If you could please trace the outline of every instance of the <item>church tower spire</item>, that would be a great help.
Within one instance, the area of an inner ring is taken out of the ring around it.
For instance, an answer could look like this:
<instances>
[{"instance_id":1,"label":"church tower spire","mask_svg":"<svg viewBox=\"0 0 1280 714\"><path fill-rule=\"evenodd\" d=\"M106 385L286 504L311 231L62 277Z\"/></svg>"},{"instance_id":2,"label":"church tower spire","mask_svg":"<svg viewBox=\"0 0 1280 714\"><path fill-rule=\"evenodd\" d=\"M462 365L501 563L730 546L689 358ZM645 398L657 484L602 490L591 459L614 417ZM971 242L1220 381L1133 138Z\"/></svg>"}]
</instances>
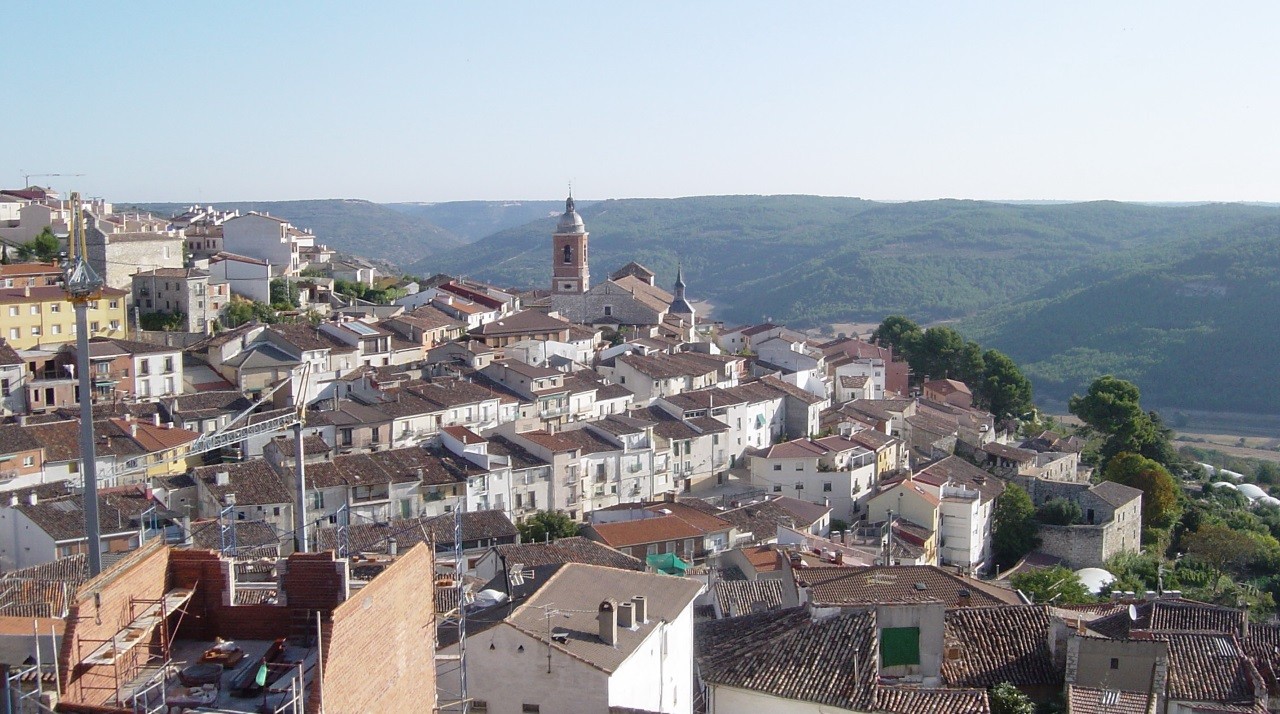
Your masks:
<instances>
[{"instance_id":1,"label":"church tower spire","mask_svg":"<svg viewBox=\"0 0 1280 714\"><path fill-rule=\"evenodd\" d=\"M588 257L587 252L589 235L581 217L576 211L574 200L570 189L566 204L565 212L560 216L553 238L552 273L551 294L584 294L590 287Z\"/></svg>"},{"instance_id":2,"label":"church tower spire","mask_svg":"<svg viewBox=\"0 0 1280 714\"><path fill-rule=\"evenodd\" d=\"M695 311L691 304L687 301L685 294L686 285L683 279L682 268L678 263L677 274L674 286L674 296L669 309L670 314L684 317L692 323L695 316Z\"/></svg>"}]
</instances>

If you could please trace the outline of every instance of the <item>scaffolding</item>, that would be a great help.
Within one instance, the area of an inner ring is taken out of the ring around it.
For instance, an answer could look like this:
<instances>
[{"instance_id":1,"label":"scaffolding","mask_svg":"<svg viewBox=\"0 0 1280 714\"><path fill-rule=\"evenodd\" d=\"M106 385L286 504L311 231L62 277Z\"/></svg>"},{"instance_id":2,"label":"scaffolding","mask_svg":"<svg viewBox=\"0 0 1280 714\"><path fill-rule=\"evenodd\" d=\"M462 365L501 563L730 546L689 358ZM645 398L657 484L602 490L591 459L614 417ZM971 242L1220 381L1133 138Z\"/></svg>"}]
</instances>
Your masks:
<instances>
[{"instance_id":1,"label":"scaffolding","mask_svg":"<svg viewBox=\"0 0 1280 714\"><path fill-rule=\"evenodd\" d=\"M164 677L171 662L172 633L168 621L171 615L178 614L178 620L172 630L177 631L186 612L185 607L194 593L194 587L173 589L158 599L130 597L129 602L129 621L109 639L77 638L77 660L81 666L109 667L109 683L99 684L97 678L82 678L79 686L84 690L101 692L100 700L124 707L133 707L135 702L149 703L149 697L143 694L154 691L158 679L162 700ZM135 711L150 711L146 707Z\"/></svg>"},{"instance_id":2,"label":"scaffolding","mask_svg":"<svg viewBox=\"0 0 1280 714\"><path fill-rule=\"evenodd\" d=\"M237 548L235 507L234 503L224 507L220 510L218 520L220 553L225 556L235 556Z\"/></svg>"}]
</instances>

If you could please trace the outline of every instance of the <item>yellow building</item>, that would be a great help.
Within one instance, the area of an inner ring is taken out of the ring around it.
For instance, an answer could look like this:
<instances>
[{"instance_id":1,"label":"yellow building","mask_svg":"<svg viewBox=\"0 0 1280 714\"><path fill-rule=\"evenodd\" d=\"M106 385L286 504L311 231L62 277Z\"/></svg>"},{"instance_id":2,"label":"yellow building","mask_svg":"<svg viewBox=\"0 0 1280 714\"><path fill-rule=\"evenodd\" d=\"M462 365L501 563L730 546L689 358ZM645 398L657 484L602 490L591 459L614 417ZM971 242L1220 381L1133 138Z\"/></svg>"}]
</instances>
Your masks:
<instances>
[{"instance_id":1,"label":"yellow building","mask_svg":"<svg viewBox=\"0 0 1280 714\"><path fill-rule=\"evenodd\" d=\"M4 337L11 347L21 350L70 342L76 338L75 313L61 286L28 286L0 289L0 337ZM126 290L112 288L104 288L100 299L90 303L87 316L91 337L123 338L127 336Z\"/></svg>"}]
</instances>

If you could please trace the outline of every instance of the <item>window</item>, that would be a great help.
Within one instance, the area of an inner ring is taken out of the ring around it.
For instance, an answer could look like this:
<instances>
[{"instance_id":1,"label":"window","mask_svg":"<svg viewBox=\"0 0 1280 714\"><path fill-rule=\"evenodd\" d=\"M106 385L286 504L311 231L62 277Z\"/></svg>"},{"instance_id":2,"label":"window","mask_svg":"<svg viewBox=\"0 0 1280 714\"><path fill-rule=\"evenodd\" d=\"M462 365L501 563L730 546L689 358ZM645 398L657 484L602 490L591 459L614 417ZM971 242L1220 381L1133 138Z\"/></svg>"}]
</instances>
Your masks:
<instances>
[{"instance_id":1,"label":"window","mask_svg":"<svg viewBox=\"0 0 1280 714\"><path fill-rule=\"evenodd\" d=\"M100 331L100 324L97 320L90 323L90 327L91 331Z\"/></svg>"},{"instance_id":2,"label":"window","mask_svg":"<svg viewBox=\"0 0 1280 714\"><path fill-rule=\"evenodd\" d=\"M782 486L780 485L774 485L773 488L773 492L778 493L782 492Z\"/></svg>"},{"instance_id":3,"label":"window","mask_svg":"<svg viewBox=\"0 0 1280 714\"><path fill-rule=\"evenodd\" d=\"M10 380L6 378L7 379L0 380L0 396L10 396L11 391L10 384Z\"/></svg>"},{"instance_id":4,"label":"window","mask_svg":"<svg viewBox=\"0 0 1280 714\"><path fill-rule=\"evenodd\" d=\"M32 326L31 331L32 336L41 336L41 327L38 325Z\"/></svg>"},{"instance_id":5,"label":"window","mask_svg":"<svg viewBox=\"0 0 1280 714\"><path fill-rule=\"evenodd\" d=\"M9 331L9 339L15 340L20 338L20 328L13 327Z\"/></svg>"},{"instance_id":6,"label":"window","mask_svg":"<svg viewBox=\"0 0 1280 714\"><path fill-rule=\"evenodd\" d=\"M101 375L105 375L109 373L110 363L106 362L98 362L93 365L96 372Z\"/></svg>"},{"instance_id":7,"label":"window","mask_svg":"<svg viewBox=\"0 0 1280 714\"><path fill-rule=\"evenodd\" d=\"M139 363L138 371L138 375L145 376L150 374L150 367L148 359L142 359Z\"/></svg>"},{"instance_id":8,"label":"window","mask_svg":"<svg viewBox=\"0 0 1280 714\"><path fill-rule=\"evenodd\" d=\"M19 309L17 305L9 307L9 316L14 317L18 316L19 312Z\"/></svg>"},{"instance_id":9,"label":"window","mask_svg":"<svg viewBox=\"0 0 1280 714\"><path fill-rule=\"evenodd\" d=\"M25 456L23 462L23 467L30 467L34 465L34 456Z\"/></svg>"},{"instance_id":10,"label":"window","mask_svg":"<svg viewBox=\"0 0 1280 714\"><path fill-rule=\"evenodd\" d=\"M112 319L109 323L109 328L112 332L120 329L120 324L119 320Z\"/></svg>"},{"instance_id":11,"label":"window","mask_svg":"<svg viewBox=\"0 0 1280 714\"><path fill-rule=\"evenodd\" d=\"M1112 670L1118 670L1119 666L1119 658L1110 658L1109 668Z\"/></svg>"},{"instance_id":12,"label":"window","mask_svg":"<svg viewBox=\"0 0 1280 714\"><path fill-rule=\"evenodd\" d=\"M831 482L824 482L822 487L823 492L830 492L833 490Z\"/></svg>"},{"instance_id":13,"label":"window","mask_svg":"<svg viewBox=\"0 0 1280 714\"><path fill-rule=\"evenodd\" d=\"M118 309L119 305L119 301L115 299L109 301L109 309Z\"/></svg>"},{"instance_id":14,"label":"window","mask_svg":"<svg viewBox=\"0 0 1280 714\"><path fill-rule=\"evenodd\" d=\"M540 705L534 704L522 703L522 713L532 713L536 714L540 712Z\"/></svg>"},{"instance_id":15,"label":"window","mask_svg":"<svg viewBox=\"0 0 1280 714\"><path fill-rule=\"evenodd\" d=\"M346 446L351 446L353 442L353 430L350 428L342 428L340 432L341 445Z\"/></svg>"},{"instance_id":16,"label":"window","mask_svg":"<svg viewBox=\"0 0 1280 714\"><path fill-rule=\"evenodd\" d=\"M568 264L572 262L572 247L566 244L563 248L563 263Z\"/></svg>"},{"instance_id":17,"label":"window","mask_svg":"<svg viewBox=\"0 0 1280 714\"><path fill-rule=\"evenodd\" d=\"M776 471L781 471L782 469L782 464L774 464L773 466L773 470Z\"/></svg>"},{"instance_id":18,"label":"window","mask_svg":"<svg viewBox=\"0 0 1280 714\"><path fill-rule=\"evenodd\" d=\"M40 312L40 308L38 304L31 304L30 307L30 315L38 315Z\"/></svg>"},{"instance_id":19,"label":"window","mask_svg":"<svg viewBox=\"0 0 1280 714\"><path fill-rule=\"evenodd\" d=\"M60 313L61 303L54 302L50 306L50 311L53 313Z\"/></svg>"},{"instance_id":20,"label":"window","mask_svg":"<svg viewBox=\"0 0 1280 714\"><path fill-rule=\"evenodd\" d=\"M150 382L145 380L137 383L138 389L138 395L141 397L150 397Z\"/></svg>"},{"instance_id":21,"label":"window","mask_svg":"<svg viewBox=\"0 0 1280 714\"><path fill-rule=\"evenodd\" d=\"M310 494L311 498L311 508L314 510L324 509L324 499L322 491L314 491Z\"/></svg>"},{"instance_id":22,"label":"window","mask_svg":"<svg viewBox=\"0 0 1280 714\"><path fill-rule=\"evenodd\" d=\"M51 334L57 335L62 334L62 326L59 324L53 324L51 327Z\"/></svg>"},{"instance_id":23,"label":"window","mask_svg":"<svg viewBox=\"0 0 1280 714\"><path fill-rule=\"evenodd\" d=\"M612 306L610 305L605 305L604 308L604 315L606 316L610 316L613 314L612 311Z\"/></svg>"},{"instance_id":24,"label":"window","mask_svg":"<svg viewBox=\"0 0 1280 714\"><path fill-rule=\"evenodd\" d=\"M166 373L170 373L174 371L174 358L170 356L164 358L164 370ZM113 325L115 322L113 320Z\"/></svg>"},{"instance_id":25,"label":"window","mask_svg":"<svg viewBox=\"0 0 1280 714\"><path fill-rule=\"evenodd\" d=\"M488 712L489 710L486 700L473 699L470 706L471 711L476 712Z\"/></svg>"},{"instance_id":26,"label":"window","mask_svg":"<svg viewBox=\"0 0 1280 714\"><path fill-rule=\"evenodd\" d=\"M903 627L901 628L885 628L881 630L881 638L880 645L882 666L888 667L920 664L919 643L919 627Z\"/></svg>"}]
</instances>

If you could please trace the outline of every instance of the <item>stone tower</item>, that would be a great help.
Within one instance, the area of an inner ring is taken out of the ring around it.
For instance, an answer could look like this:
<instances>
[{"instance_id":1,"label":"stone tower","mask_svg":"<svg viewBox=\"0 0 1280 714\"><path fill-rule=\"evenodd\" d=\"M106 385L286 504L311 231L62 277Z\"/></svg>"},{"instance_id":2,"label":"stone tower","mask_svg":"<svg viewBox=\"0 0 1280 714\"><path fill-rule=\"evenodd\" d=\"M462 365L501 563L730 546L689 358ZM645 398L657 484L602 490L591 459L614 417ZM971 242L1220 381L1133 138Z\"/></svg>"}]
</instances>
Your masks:
<instances>
[{"instance_id":1,"label":"stone tower","mask_svg":"<svg viewBox=\"0 0 1280 714\"><path fill-rule=\"evenodd\" d=\"M581 217L576 212L572 195L566 200L566 209L560 218L553 237L552 276L551 294L581 294L589 290L588 245L588 235Z\"/></svg>"}]
</instances>

